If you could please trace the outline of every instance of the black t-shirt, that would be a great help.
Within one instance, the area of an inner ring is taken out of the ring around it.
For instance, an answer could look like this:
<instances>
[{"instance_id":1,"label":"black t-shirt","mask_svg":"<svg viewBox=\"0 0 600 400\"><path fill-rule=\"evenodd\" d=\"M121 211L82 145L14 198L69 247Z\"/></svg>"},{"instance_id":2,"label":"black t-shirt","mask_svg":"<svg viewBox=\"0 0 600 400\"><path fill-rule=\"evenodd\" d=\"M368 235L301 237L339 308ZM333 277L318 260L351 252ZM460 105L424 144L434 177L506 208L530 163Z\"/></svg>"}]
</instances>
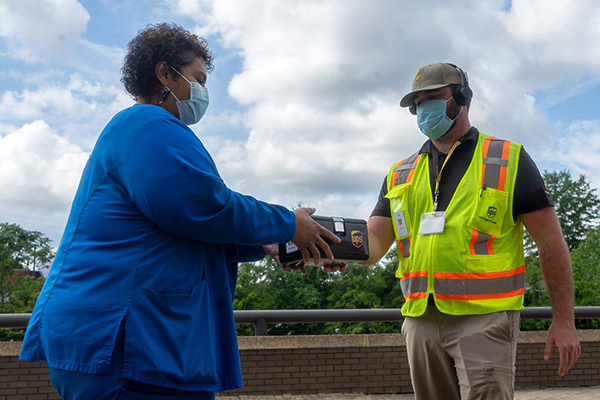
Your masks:
<instances>
[{"instance_id":1,"label":"black t-shirt","mask_svg":"<svg viewBox=\"0 0 600 400\"><path fill-rule=\"evenodd\" d=\"M527 152L523 148L520 154L514 192L513 205L513 217L516 221L518 215L535 211L553 205L539 170ZM438 202L438 211L445 211L457 187L468 168L474 154L478 138L478 130L473 126L460 140L461 144L456 148L443 170L440 186L440 192ZM432 196L434 192L436 177L447 155L440 153L429 139L422 147L419 153L429 153L429 168ZM387 175L384 179L377 203L371 214L373 216L391 217L389 199L384 197L387 193Z\"/></svg>"}]
</instances>

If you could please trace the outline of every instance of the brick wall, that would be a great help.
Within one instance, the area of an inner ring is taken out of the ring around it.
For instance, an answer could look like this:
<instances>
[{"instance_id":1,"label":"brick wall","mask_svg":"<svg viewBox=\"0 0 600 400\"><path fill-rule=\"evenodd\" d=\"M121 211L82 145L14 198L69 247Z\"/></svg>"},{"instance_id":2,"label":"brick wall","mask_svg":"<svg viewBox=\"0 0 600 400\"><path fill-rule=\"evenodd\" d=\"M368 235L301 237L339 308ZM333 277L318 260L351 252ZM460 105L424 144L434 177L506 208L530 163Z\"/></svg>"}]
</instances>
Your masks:
<instances>
[{"instance_id":1,"label":"brick wall","mask_svg":"<svg viewBox=\"0 0 600 400\"><path fill-rule=\"evenodd\" d=\"M254 395L281 394L352 393L379 394L412 392L404 342L402 335L320 336L262 337L240 337L239 341L245 389L224 393L220 397L228 397L239 394ZM579 361L565 378L557 377L558 358L556 353L550 363L543 362L546 332L524 332L520 334L517 358L516 388L538 388L564 386L600 386L600 331L579 331L583 351ZM35 400L60 399L50 385L48 372L45 362L18 362L20 343L0 343L0 400Z\"/></svg>"},{"instance_id":2,"label":"brick wall","mask_svg":"<svg viewBox=\"0 0 600 400\"><path fill-rule=\"evenodd\" d=\"M352 393L357 392L371 394L412 393L405 345L402 335L386 335L327 336L317 337L248 337L239 339L245 389L223 395L245 394L249 395L276 394ZM557 375L558 357L556 351L549 363L544 362L543 355L545 346L546 332L520 332L517 354L517 371L515 385L516 389L567 386L600 386L600 331L579 331L582 344L582 355L578 362L563 379Z\"/></svg>"},{"instance_id":3,"label":"brick wall","mask_svg":"<svg viewBox=\"0 0 600 400\"><path fill-rule=\"evenodd\" d=\"M60 396L56 393L50 383L50 379L47 366L45 362L30 362L26 363L18 361L18 356L0 356L0 400L61 400Z\"/></svg>"},{"instance_id":4,"label":"brick wall","mask_svg":"<svg viewBox=\"0 0 600 400\"><path fill-rule=\"evenodd\" d=\"M409 370L404 367L406 360L406 351L404 347L349 347L341 348L290 349L282 350L242 350L242 366L245 389L235 392L239 394L281 394L285 393L304 394L331 393L412 393Z\"/></svg>"}]
</instances>

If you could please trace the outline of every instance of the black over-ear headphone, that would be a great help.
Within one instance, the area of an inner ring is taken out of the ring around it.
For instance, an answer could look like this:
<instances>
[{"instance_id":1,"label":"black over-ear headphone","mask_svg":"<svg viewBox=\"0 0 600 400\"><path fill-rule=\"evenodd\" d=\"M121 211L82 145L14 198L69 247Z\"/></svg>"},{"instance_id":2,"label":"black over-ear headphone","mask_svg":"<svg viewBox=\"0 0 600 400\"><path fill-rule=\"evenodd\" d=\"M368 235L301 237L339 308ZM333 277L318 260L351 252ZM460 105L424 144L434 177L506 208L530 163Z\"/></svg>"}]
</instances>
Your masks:
<instances>
[{"instance_id":1,"label":"black over-ear headphone","mask_svg":"<svg viewBox=\"0 0 600 400\"><path fill-rule=\"evenodd\" d=\"M470 103L473 96L473 92L469 85L468 76L466 72L456 65L451 63L445 63L451 66L458 70L463 80L463 84L458 87L453 93L456 103L461 106L468 106Z\"/></svg>"},{"instance_id":2,"label":"black over-ear headphone","mask_svg":"<svg viewBox=\"0 0 600 400\"><path fill-rule=\"evenodd\" d=\"M468 76L466 72L456 65L451 63L445 63L454 68L458 71L461 76L463 82L460 86L453 90L453 96L457 104L461 106L466 106L470 105L471 100L473 96L473 92L469 85ZM417 108L414 104L409 107L410 114L416 115Z\"/></svg>"}]
</instances>

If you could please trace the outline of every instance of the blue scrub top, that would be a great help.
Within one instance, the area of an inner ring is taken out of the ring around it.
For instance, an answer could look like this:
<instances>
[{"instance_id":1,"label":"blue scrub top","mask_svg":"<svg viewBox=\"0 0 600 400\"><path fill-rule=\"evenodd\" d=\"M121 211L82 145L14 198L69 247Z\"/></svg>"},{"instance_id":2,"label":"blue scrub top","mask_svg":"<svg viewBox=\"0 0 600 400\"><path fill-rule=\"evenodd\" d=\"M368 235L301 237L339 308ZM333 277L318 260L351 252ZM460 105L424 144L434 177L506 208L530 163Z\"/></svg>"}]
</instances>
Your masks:
<instances>
[{"instance_id":1,"label":"blue scrub top","mask_svg":"<svg viewBox=\"0 0 600 400\"><path fill-rule=\"evenodd\" d=\"M123 378L158 385L188 390L221 391L242 387L242 381L232 304L236 283L238 261L253 261L265 257L260 245L290 241L295 231L295 215L284 207L266 203L230 190L223 182L210 155L192 131L168 112L157 106L137 105L118 113L103 130L85 167L59 248L47 280L34 309L24 341L20 359L27 361L45 360L53 368L92 374L108 373L118 329L122 324L125 328Z\"/></svg>"}]
</instances>

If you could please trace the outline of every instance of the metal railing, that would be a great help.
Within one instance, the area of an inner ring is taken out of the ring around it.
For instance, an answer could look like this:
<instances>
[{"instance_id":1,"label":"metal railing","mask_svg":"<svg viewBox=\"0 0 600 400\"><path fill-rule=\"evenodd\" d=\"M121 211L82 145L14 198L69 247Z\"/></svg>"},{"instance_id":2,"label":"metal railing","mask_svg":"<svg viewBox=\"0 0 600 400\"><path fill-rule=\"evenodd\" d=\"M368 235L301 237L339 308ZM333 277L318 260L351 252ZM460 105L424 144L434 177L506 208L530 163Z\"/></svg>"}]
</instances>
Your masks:
<instances>
[{"instance_id":1,"label":"metal railing","mask_svg":"<svg viewBox=\"0 0 600 400\"><path fill-rule=\"evenodd\" d=\"M400 309L329 309L327 310L268 310L246 311L234 311L235 322L239 324L250 324L255 325L255 335L260 336L267 335L268 324L297 323L343 323L366 322L397 322L403 319ZM31 314L0 314L0 328L26 328L30 318ZM551 307L527 307L520 311L521 319L552 319ZM600 307L575 307L575 319L600 319Z\"/></svg>"}]
</instances>

